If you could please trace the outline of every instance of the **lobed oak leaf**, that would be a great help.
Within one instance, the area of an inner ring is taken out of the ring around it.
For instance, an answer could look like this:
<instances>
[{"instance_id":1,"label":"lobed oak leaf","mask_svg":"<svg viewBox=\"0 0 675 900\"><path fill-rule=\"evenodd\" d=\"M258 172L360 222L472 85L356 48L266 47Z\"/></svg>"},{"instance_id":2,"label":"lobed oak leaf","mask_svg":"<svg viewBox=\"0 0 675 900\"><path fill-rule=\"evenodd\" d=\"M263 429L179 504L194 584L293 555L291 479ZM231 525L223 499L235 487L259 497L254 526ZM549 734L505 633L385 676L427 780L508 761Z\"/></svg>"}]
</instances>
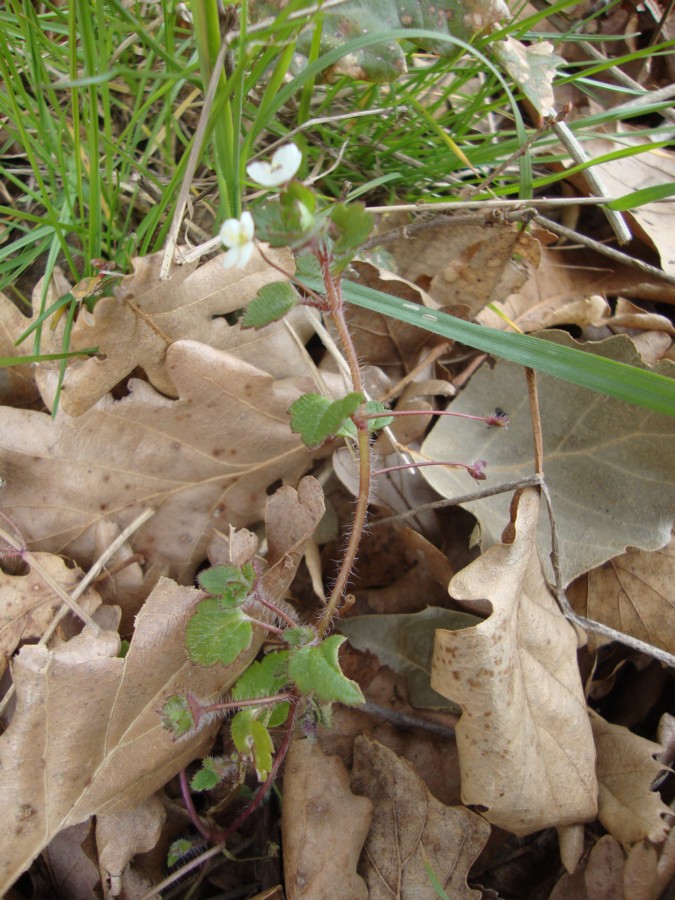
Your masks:
<instances>
[{"instance_id":1,"label":"lobed oak leaf","mask_svg":"<svg viewBox=\"0 0 675 900\"><path fill-rule=\"evenodd\" d=\"M598 817L603 825L623 846L628 851L632 845L644 840L659 844L666 838L670 830L669 820L673 813L662 801L658 792L652 791L652 783L664 768L655 758L662 750L660 745L649 741L623 727L607 722L595 713L591 713L591 722L597 750L597 774L599 786L599 804Z\"/></svg>"},{"instance_id":2,"label":"lobed oak leaf","mask_svg":"<svg viewBox=\"0 0 675 900\"><path fill-rule=\"evenodd\" d=\"M169 696L191 690L209 703L229 688L257 653L262 639L257 633L250 648L233 665L204 668L188 662L183 642L185 627L200 597L200 592L163 578L148 598L136 620L136 629L125 659L118 657L120 642L117 632L86 630L52 652L40 646L24 646L12 665L18 704L10 726L0 738L0 800L6 819L0 870L0 894L3 894L57 832L95 815L117 814L139 805L208 748L218 722L175 743L162 727L158 711Z\"/></svg>"},{"instance_id":3,"label":"lobed oak leaf","mask_svg":"<svg viewBox=\"0 0 675 900\"><path fill-rule=\"evenodd\" d=\"M672 628L664 628L664 623L673 621L675 610L675 598L671 592L675 558L675 537L660 550L649 552L632 548L582 576L570 585L568 596L571 604L577 613L675 654L675 634ZM593 634L589 639L589 645L595 647L607 643L607 639Z\"/></svg>"},{"instance_id":4,"label":"lobed oak leaf","mask_svg":"<svg viewBox=\"0 0 675 900\"><path fill-rule=\"evenodd\" d=\"M4 506L33 548L69 555L87 566L92 560L95 525L108 519L125 528L143 508L154 507L158 513L132 538L134 550L144 555L147 564L181 580L192 580L195 566L203 560L215 526L221 520L241 526L263 519L268 486L276 480L297 481L312 459L298 437L290 432L286 410L301 393L298 378L280 381L227 353L193 341L178 341L167 350L166 366L181 395L179 400L166 399L144 382L132 381L130 394L118 401L106 396L89 412L75 419L60 414L55 421L46 413L0 408L0 464L7 472L7 485L3 491Z\"/></svg>"},{"instance_id":5,"label":"lobed oak leaf","mask_svg":"<svg viewBox=\"0 0 675 900\"><path fill-rule=\"evenodd\" d=\"M160 280L159 275L163 254L159 253L133 260L134 272L123 279L112 296L99 299L92 313L81 309L71 335L70 350L99 347L99 356L72 362L67 369L60 404L69 415L80 416L137 367L143 368L152 386L168 396L177 397L178 388L166 366L166 349L177 340L192 339L229 352L253 364L263 360L267 371L278 376L285 376L301 369L302 359L294 341L281 324L274 325L260 333L242 331L239 325L230 325L224 316L246 306L264 285L279 281L281 276L256 252L247 268L224 270L221 264L222 254L201 265L174 266L169 280ZM295 264L289 251L269 250L270 255L285 270L292 273ZM48 387L41 378L40 385L47 403L50 399Z\"/></svg>"},{"instance_id":6,"label":"lobed oak leaf","mask_svg":"<svg viewBox=\"0 0 675 900\"><path fill-rule=\"evenodd\" d=\"M437 900L438 896L429 876L428 866L451 900L472 900L481 894L469 889L466 880L469 869L482 849L490 833L490 827L484 819L464 807L446 806L432 796L411 764L386 747L361 735L354 741L354 761L351 780L352 790L369 798L374 806L373 822L365 846L364 871L371 900L382 900L393 897L409 897L418 900Z\"/></svg>"},{"instance_id":7,"label":"lobed oak leaf","mask_svg":"<svg viewBox=\"0 0 675 900\"><path fill-rule=\"evenodd\" d=\"M282 830L286 894L289 900L329 897L333 900L364 900L369 896L364 881L357 873L357 864L372 819L372 804L367 798L354 795L349 788L349 775L338 756L326 756L318 744L304 740L292 742L286 759L283 785Z\"/></svg>"},{"instance_id":8,"label":"lobed oak leaf","mask_svg":"<svg viewBox=\"0 0 675 900\"><path fill-rule=\"evenodd\" d=\"M595 818L597 789L594 746L576 658L578 639L576 631L564 618L546 585L536 547L539 497L535 489L523 491L511 524L512 541L496 544L452 579L448 590L468 610L473 602L491 601L493 612L482 624L459 631L437 630L431 678L432 688L462 706L463 712L456 730L462 780L462 800L468 805L480 805L489 821L517 834L526 834L546 827L574 825Z\"/></svg>"},{"instance_id":9,"label":"lobed oak leaf","mask_svg":"<svg viewBox=\"0 0 675 900\"><path fill-rule=\"evenodd\" d=\"M40 638L64 602L45 582L39 573L33 570L25 575L10 575L0 569L0 675L4 672L8 661L21 641ZM36 553L35 558L40 565L66 593L71 593L83 574L79 568L68 568L64 560L49 553ZM94 588L90 588L77 601L89 614L102 602Z\"/></svg>"}]
</instances>

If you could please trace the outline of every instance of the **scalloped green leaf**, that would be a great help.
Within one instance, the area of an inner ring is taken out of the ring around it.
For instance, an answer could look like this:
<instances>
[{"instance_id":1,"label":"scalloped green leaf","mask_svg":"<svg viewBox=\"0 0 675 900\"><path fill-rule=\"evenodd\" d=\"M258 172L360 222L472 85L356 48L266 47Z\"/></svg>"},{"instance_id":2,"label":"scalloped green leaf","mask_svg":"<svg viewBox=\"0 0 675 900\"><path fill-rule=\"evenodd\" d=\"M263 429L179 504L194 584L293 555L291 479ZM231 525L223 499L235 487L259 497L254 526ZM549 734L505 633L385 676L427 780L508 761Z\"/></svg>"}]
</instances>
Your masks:
<instances>
[{"instance_id":1,"label":"scalloped green leaf","mask_svg":"<svg viewBox=\"0 0 675 900\"><path fill-rule=\"evenodd\" d=\"M366 702L358 685L342 673L338 657L339 648L346 638L338 635L333 635L317 645L303 647L293 653L289 662L289 676L303 694L313 694L324 702L339 702L349 705L356 705Z\"/></svg>"},{"instance_id":2,"label":"scalloped green leaf","mask_svg":"<svg viewBox=\"0 0 675 900\"><path fill-rule=\"evenodd\" d=\"M297 296L291 285L284 281L277 281L263 286L253 300L248 305L240 321L241 327L258 329L282 318L297 304Z\"/></svg>"},{"instance_id":3,"label":"scalloped green leaf","mask_svg":"<svg viewBox=\"0 0 675 900\"><path fill-rule=\"evenodd\" d=\"M189 621L186 629L185 644L190 659L204 666L220 663L229 665L246 649L250 646L253 635L253 629L250 621L240 607L226 608L221 604L222 597L208 597L197 604L195 613Z\"/></svg>"},{"instance_id":4,"label":"scalloped green leaf","mask_svg":"<svg viewBox=\"0 0 675 900\"><path fill-rule=\"evenodd\" d=\"M289 651L283 650L269 653L260 661L253 662L245 671L235 684L232 690L232 701L269 697L277 693L289 682L287 668Z\"/></svg>"},{"instance_id":5,"label":"scalloped green leaf","mask_svg":"<svg viewBox=\"0 0 675 900\"><path fill-rule=\"evenodd\" d=\"M171 732L175 738L185 735L195 727L195 723L186 697L179 695L173 695L166 700L161 709L161 716L162 726L167 730Z\"/></svg>"},{"instance_id":6,"label":"scalloped green leaf","mask_svg":"<svg viewBox=\"0 0 675 900\"><path fill-rule=\"evenodd\" d=\"M198 581L203 590L212 595L218 597L221 602L221 606L226 605L235 606L241 604L252 592L256 577L254 567L248 562L241 568L231 565L221 564L202 571L198 576Z\"/></svg>"},{"instance_id":7,"label":"scalloped green leaf","mask_svg":"<svg viewBox=\"0 0 675 900\"><path fill-rule=\"evenodd\" d=\"M378 401L371 400L366 402L363 407L363 412L365 415L378 413L384 413L384 415L375 419L367 420L368 430L371 433L381 429L389 425L393 422L393 416L387 415L388 411L384 405ZM348 437L356 439L357 435L357 429L352 420L348 418L337 432L337 436Z\"/></svg>"},{"instance_id":8,"label":"scalloped green leaf","mask_svg":"<svg viewBox=\"0 0 675 900\"><path fill-rule=\"evenodd\" d=\"M355 413L364 400L363 395L359 392L351 392L344 397L334 401L319 394L304 394L290 406L289 411L291 418L291 428L294 433L300 434L304 443L309 447L316 447L337 434L351 415Z\"/></svg>"},{"instance_id":9,"label":"scalloped green leaf","mask_svg":"<svg viewBox=\"0 0 675 900\"><path fill-rule=\"evenodd\" d=\"M333 208L330 217L333 229L338 234L334 236L333 253L333 262L330 269L335 273L339 273L345 268L368 237L374 225L374 216L366 211L365 206L361 203L337 203Z\"/></svg>"},{"instance_id":10,"label":"scalloped green leaf","mask_svg":"<svg viewBox=\"0 0 675 900\"><path fill-rule=\"evenodd\" d=\"M219 784L222 778L221 767L213 757L205 757L201 763L201 767L193 776L190 781L190 785L193 790L198 792L211 790Z\"/></svg>"}]
</instances>

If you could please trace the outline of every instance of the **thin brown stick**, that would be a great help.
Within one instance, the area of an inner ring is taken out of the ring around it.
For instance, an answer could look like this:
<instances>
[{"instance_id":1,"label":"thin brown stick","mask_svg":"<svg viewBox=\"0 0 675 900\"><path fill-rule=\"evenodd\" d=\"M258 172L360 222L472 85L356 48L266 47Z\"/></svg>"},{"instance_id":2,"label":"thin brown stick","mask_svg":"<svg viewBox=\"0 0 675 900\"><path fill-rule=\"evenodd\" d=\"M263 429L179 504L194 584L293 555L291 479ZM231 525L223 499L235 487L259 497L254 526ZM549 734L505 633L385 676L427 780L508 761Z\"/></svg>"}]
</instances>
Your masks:
<instances>
[{"instance_id":1,"label":"thin brown stick","mask_svg":"<svg viewBox=\"0 0 675 900\"><path fill-rule=\"evenodd\" d=\"M543 442L543 437L540 414L538 397L536 372L529 367L525 367L525 372L528 389L528 394L534 442L534 454L535 472L542 477L544 472L543 465L544 461Z\"/></svg>"},{"instance_id":2,"label":"thin brown stick","mask_svg":"<svg viewBox=\"0 0 675 900\"><path fill-rule=\"evenodd\" d=\"M551 560L554 576L554 582L555 596L558 604L565 617L585 630L593 632L613 641L617 641L632 649L650 656L671 667L675 668L675 656L659 648L598 622L579 615L571 607L562 582L559 560L559 546L557 529L551 496L543 478L541 484L541 490L546 501L551 531Z\"/></svg>"},{"instance_id":3,"label":"thin brown stick","mask_svg":"<svg viewBox=\"0 0 675 900\"><path fill-rule=\"evenodd\" d=\"M592 239L578 232L561 225L541 215L535 215L534 221L553 233L571 240L625 265L657 278L671 285L675 285L675 276L671 276L659 269L631 256Z\"/></svg>"}]
</instances>

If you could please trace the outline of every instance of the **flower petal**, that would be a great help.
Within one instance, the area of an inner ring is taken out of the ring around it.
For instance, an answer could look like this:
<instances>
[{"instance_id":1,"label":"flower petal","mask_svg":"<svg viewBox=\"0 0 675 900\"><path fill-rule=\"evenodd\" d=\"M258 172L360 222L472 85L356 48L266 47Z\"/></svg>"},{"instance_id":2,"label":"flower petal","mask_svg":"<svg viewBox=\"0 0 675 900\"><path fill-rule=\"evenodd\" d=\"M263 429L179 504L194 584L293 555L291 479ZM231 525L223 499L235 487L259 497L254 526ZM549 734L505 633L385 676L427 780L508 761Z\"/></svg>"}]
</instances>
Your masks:
<instances>
[{"instance_id":1,"label":"flower petal","mask_svg":"<svg viewBox=\"0 0 675 900\"><path fill-rule=\"evenodd\" d=\"M302 160L302 152L293 144L289 143L281 147L274 153L271 163L265 162L253 162L248 165L246 171L252 180L265 187L275 187L290 181L297 172Z\"/></svg>"},{"instance_id":2,"label":"flower petal","mask_svg":"<svg viewBox=\"0 0 675 900\"><path fill-rule=\"evenodd\" d=\"M226 269L232 268L240 265L240 261L242 250L240 246L234 246L223 255L221 262L222 267Z\"/></svg>"},{"instance_id":3,"label":"flower petal","mask_svg":"<svg viewBox=\"0 0 675 900\"><path fill-rule=\"evenodd\" d=\"M250 212L246 211L242 213L240 221L241 231L241 235L248 242L252 241L254 234L254 221Z\"/></svg>"},{"instance_id":4,"label":"flower petal","mask_svg":"<svg viewBox=\"0 0 675 900\"><path fill-rule=\"evenodd\" d=\"M222 225L219 234L222 243L227 247L236 247L240 242L240 237L242 229L241 223L238 219L232 218L225 221Z\"/></svg>"}]
</instances>

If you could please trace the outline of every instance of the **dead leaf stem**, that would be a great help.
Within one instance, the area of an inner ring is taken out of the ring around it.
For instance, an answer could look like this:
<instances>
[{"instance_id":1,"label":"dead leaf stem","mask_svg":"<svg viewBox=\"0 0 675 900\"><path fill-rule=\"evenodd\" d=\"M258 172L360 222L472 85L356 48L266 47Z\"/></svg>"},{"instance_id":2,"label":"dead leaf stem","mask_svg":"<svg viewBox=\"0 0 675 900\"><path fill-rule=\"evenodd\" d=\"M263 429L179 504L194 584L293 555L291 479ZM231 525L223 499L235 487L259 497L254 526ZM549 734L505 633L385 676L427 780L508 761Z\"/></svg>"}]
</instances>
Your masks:
<instances>
[{"instance_id":1,"label":"dead leaf stem","mask_svg":"<svg viewBox=\"0 0 675 900\"><path fill-rule=\"evenodd\" d=\"M535 471L538 475L543 477L543 463L544 459L543 446L543 436L539 406L537 386L537 379L536 372L532 369L526 366L525 371L528 389L528 394L534 442L534 457Z\"/></svg>"},{"instance_id":2,"label":"dead leaf stem","mask_svg":"<svg viewBox=\"0 0 675 900\"><path fill-rule=\"evenodd\" d=\"M541 479L541 490L545 498L549 517L551 532L551 560L555 582L555 596L560 609L568 620L586 630L591 631L613 641L618 641L624 645L654 658L666 665L675 668L675 656L659 648L598 622L579 615L571 608L562 583L559 561L559 547L556 523L551 497L544 480Z\"/></svg>"},{"instance_id":3,"label":"dead leaf stem","mask_svg":"<svg viewBox=\"0 0 675 900\"><path fill-rule=\"evenodd\" d=\"M580 244L615 261L657 278L671 285L675 285L675 276L669 275L660 269L613 248L557 223L544 216L537 214L533 221L550 231L575 243Z\"/></svg>"}]
</instances>

